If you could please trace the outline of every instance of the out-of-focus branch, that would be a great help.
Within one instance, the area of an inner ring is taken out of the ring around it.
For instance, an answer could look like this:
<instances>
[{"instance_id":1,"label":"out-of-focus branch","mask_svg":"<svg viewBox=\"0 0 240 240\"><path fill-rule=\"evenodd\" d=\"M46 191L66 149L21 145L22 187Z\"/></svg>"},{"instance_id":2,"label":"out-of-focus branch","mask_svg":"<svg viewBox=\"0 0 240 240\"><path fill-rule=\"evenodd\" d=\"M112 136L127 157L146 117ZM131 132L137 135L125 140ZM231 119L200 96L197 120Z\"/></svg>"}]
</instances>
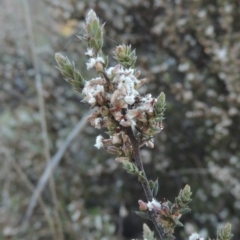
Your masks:
<instances>
[{"instance_id":1,"label":"out-of-focus branch","mask_svg":"<svg viewBox=\"0 0 240 240\"><path fill-rule=\"evenodd\" d=\"M75 126L71 132L69 134L64 142L59 148L51 160L47 165L33 193L30 201L24 218L22 224L21 229L26 229L34 209L37 203L37 200L47 183L54 169L59 163L62 157L70 144L75 137L79 135L84 128L86 124L86 120L85 120L87 116L92 113L92 110L90 110L84 116Z\"/></svg>"},{"instance_id":2,"label":"out-of-focus branch","mask_svg":"<svg viewBox=\"0 0 240 240\"><path fill-rule=\"evenodd\" d=\"M35 71L35 82L38 98L38 103L40 114L41 130L43 139L44 151L44 155L47 163L49 163L51 158L50 152L50 148L48 135L46 119L45 108L43 92L42 80L40 72L40 67L36 50L33 34L33 30L31 16L29 7L28 0L23 0L24 12L25 19L26 23L26 27L29 38L29 42L31 50L32 57L34 69ZM53 176L50 176L50 180L49 184L52 197L53 198L54 208L56 216L56 222L58 235L57 239L62 240L64 240L63 231L58 211L59 207L58 201L57 197L55 184Z\"/></svg>"}]
</instances>

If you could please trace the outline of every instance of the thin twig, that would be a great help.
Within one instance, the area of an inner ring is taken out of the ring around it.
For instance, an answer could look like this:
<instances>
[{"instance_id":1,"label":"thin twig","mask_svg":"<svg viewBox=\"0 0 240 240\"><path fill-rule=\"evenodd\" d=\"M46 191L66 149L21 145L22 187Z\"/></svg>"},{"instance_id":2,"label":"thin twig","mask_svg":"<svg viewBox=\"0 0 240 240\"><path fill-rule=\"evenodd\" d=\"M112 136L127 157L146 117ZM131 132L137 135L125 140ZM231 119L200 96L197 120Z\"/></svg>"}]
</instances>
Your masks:
<instances>
[{"instance_id":1,"label":"thin twig","mask_svg":"<svg viewBox=\"0 0 240 240\"><path fill-rule=\"evenodd\" d=\"M133 149L133 158L135 163L138 168L138 170L143 172L145 180L143 181L141 181L142 186L144 190L145 195L148 201L152 202L153 196L152 191L151 191L147 177L145 173L141 158L140 153L140 143L135 137L131 128L132 127L127 127L129 128L124 128L125 133L127 134L130 139ZM163 240L164 238L164 232L162 227L157 223L156 218L156 213L154 209L151 211L149 211L150 217L157 231L160 238L160 240Z\"/></svg>"},{"instance_id":2,"label":"thin twig","mask_svg":"<svg viewBox=\"0 0 240 240\"><path fill-rule=\"evenodd\" d=\"M35 189L30 200L25 216L22 223L22 228L25 229L30 219L37 202L37 199L46 185L54 169L59 163L68 147L72 141L77 135L78 137L80 133L84 128L86 124L86 117L90 115L92 112L92 110L90 110L84 116L77 124L69 134L64 142L59 148L51 160L47 165L42 175L41 176Z\"/></svg>"},{"instance_id":3,"label":"thin twig","mask_svg":"<svg viewBox=\"0 0 240 240\"><path fill-rule=\"evenodd\" d=\"M47 163L49 163L51 158L50 151L49 141L48 136L46 119L45 110L45 106L43 94L43 89L41 76L40 71L39 63L36 51L33 35L32 21L31 18L28 0L23 0L25 18L27 31L29 36L29 40L35 72L35 82L38 95L38 102L41 119L41 126L43 138L44 150L45 160L46 158ZM59 226L57 227L58 233L58 239L63 240L64 240L63 231L58 212L59 205L58 203L55 184L53 176L52 177L51 175L49 185L50 183L50 188L53 199L55 213L56 215L56 224Z\"/></svg>"}]
</instances>

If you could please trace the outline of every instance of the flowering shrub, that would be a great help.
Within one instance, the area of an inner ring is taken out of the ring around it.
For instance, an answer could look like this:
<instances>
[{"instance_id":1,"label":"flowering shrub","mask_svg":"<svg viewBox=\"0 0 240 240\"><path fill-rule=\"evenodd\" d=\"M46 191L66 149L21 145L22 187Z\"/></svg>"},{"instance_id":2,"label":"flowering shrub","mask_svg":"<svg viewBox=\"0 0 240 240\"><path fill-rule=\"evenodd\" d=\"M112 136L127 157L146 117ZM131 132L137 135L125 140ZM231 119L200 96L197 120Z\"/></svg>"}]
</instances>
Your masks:
<instances>
[{"instance_id":1,"label":"flowering shrub","mask_svg":"<svg viewBox=\"0 0 240 240\"><path fill-rule=\"evenodd\" d=\"M121 162L128 173L136 175L143 188L147 201L138 200L140 212L136 212L139 216L152 220L160 239L175 239L173 235L175 227L184 225L179 220L183 214L190 212L188 205L191 200L192 193L189 185L186 185L180 192L174 203L170 202L169 200L159 201L155 198L158 192L158 180L154 181L148 179L145 172L140 154L140 148L146 146L150 148L154 148L154 136L163 130L163 125L165 106L165 95L162 91L158 97L153 97L150 93L142 97L138 91L141 86L147 82L147 78L139 79L140 72L135 69L136 55L135 50L131 50L131 46L121 45L117 46L113 56L117 61L117 65L113 67L108 67L108 57L102 52L103 40L103 31L104 25L100 25L100 22L94 11L90 10L87 16L85 28L86 34L78 38L86 42L87 46L87 50L85 54L90 58L86 64L88 70L95 69L99 76L90 80L85 80L80 73L75 69L75 65L58 52L55 56L58 66L66 81L72 84L75 90L84 95L83 101L88 103L97 110L88 117L89 122L96 128L107 128L109 137L97 136L95 147L105 149L111 154L116 155L116 161ZM229 240L231 237L231 225L227 224L218 234L218 240ZM154 239L153 235L147 227L144 227L144 239ZM204 240L196 232L189 237L189 240Z\"/></svg>"}]
</instances>

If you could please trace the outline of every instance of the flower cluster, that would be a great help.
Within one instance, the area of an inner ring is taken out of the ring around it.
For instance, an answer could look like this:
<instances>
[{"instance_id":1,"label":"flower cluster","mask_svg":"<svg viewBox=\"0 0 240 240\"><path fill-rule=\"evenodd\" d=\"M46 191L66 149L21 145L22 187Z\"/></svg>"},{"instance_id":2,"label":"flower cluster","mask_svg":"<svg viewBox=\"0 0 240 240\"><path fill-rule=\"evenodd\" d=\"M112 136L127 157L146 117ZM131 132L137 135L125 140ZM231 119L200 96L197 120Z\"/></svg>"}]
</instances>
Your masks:
<instances>
[{"instance_id":1,"label":"flower cluster","mask_svg":"<svg viewBox=\"0 0 240 240\"><path fill-rule=\"evenodd\" d=\"M165 93L160 93L158 97L153 97L150 93L142 97L138 91L141 86L147 82L146 78L140 79L140 71L137 71L134 66L137 58L135 51L131 49L131 45L127 46L123 44L116 47L113 57L118 63L112 67L108 67L108 57L104 55L102 51L103 39L103 31L104 25L100 25L100 22L94 11L90 10L87 16L85 28L86 32L84 36L79 38L87 43L87 50L84 54L89 57L86 66L88 70L93 69L97 72L97 77L86 81L82 76L75 68L75 64L70 62L67 58L58 53L55 56L58 66L66 81L72 84L76 91L82 93L83 97L83 102L87 102L96 111L87 118L91 125L99 129L107 127L109 138L105 138L101 135L96 138L95 148L104 148L110 153L117 156L116 160L122 162L127 172L137 176L143 187L148 202L138 201L140 210L137 214L152 221L161 239L166 239L171 240L175 239L173 234L175 226L184 226L179 220L182 215L189 212L188 204L190 203L192 194L190 186L186 185L180 192L174 203L167 200L160 202L155 199L158 191L158 180L154 181L148 180L144 170L139 150L144 145L151 148L154 147L153 137L163 129L162 121L164 120L165 102ZM229 224L218 233L218 240L230 240L231 236L231 225ZM144 234L144 238L151 239L155 239L150 230L145 227ZM205 240L195 233L189 237L189 240ZM182 69L187 66L182 66Z\"/></svg>"},{"instance_id":2,"label":"flower cluster","mask_svg":"<svg viewBox=\"0 0 240 240\"><path fill-rule=\"evenodd\" d=\"M99 20L92 10L88 14L86 20L86 35L82 39L86 41L87 45L87 50L85 55L90 57L86 64L88 69L95 68L99 76L87 81L79 77L77 79L80 83L76 84L76 75L82 76L75 70L74 63L71 64L69 60L60 54L56 53L56 60L62 73L67 81L78 86L77 90L84 95L83 101L89 103L92 107L96 107L96 110L88 119L93 127L98 128L107 128L110 139L105 139L101 136L97 137L95 146L98 148L105 148L110 153L117 155L117 160L123 160L130 159L132 154L132 147L128 137L125 133L124 129L128 128L132 129L141 146L145 145L152 148L154 145L153 140L153 136L158 133L163 129L162 121L165 108L165 96L163 92L156 98L149 94L142 96L139 94L138 90L143 84L147 82L147 78L139 79L140 72L133 68L136 59L135 50L131 51L131 46L119 45L114 53L114 58L119 62L116 66L107 68L108 60L101 51L101 47L103 42L102 36L103 26L100 26Z\"/></svg>"},{"instance_id":3,"label":"flower cluster","mask_svg":"<svg viewBox=\"0 0 240 240\"><path fill-rule=\"evenodd\" d=\"M143 217L148 218L150 212L154 210L156 214L156 219L158 223L159 223L163 226L164 232L167 235L168 239L174 239L173 235L172 235L176 226L183 226L183 225L179 220L183 214L188 213L190 210L187 206L191 199L192 192L191 191L189 185L186 185L180 192L178 196L175 200L175 204L170 202L171 201L165 200L162 202L157 201L154 197L151 201L147 203L141 200L138 201L139 205L140 213L139 215Z\"/></svg>"}]
</instances>

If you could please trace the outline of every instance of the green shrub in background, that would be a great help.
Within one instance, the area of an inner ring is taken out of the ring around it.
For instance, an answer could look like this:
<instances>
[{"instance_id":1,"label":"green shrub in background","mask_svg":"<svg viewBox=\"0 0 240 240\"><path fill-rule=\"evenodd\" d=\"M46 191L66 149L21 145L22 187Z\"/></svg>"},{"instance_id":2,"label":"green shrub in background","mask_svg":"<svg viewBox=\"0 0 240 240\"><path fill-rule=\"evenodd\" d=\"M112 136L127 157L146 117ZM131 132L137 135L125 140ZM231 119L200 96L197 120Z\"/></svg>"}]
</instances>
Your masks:
<instances>
[{"instance_id":1,"label":"green shrub in background","mask_svg":"<svg viewBox=\"0 0 240 240\"><path fill-rule=\"evenodd\" d=\"M122 163L126 171L131 174L136 175L143 188L147 203L141 200L138 201L141 212L135 212L142 217L151 220L155 228L160 239L164 239L168 240L175 239L174 232L175 227L184 225L179 220L183 214L190 212L188 205L191 201L191 197L192 193L188 184L184 189L180 191L179 196L175 198L175 203L171 203L169 200L159 201L154 198L157 196L159 186L158 181L149 181L145 172L142 159L140 155L140 149L145 145L150 148L154 148L154 135L163 131L163 125L165 106L165 95L162 91L156 99L150 93L142 97L137 90L148 81L144 78L139 81L140 72L136 70L134 66L137 58L134 50L131 50L131 46L121 45L117 46L114 52L114 57L117 61L117 65L113 67L108 67L108 59L102 51L103 43L103 32L104 24L100 25L99 19L94 11L90 10L87 14L85 28L85 35L78 37L86 42L87 48L85 55L89 56L89 60L86 64L88 70L94 68L99 76L90 80L85 80L79 72L75 68L75 64L70 62L68 58L58 53L55 54L55 58L58 64L58 68L67 82L71 83L75 90L84 95L83 102L87 102L95 110L88 118L91 125L98 129L107 128L109 137L108 140L101 135L96 138L95 147L99 149L106 149L108 152L117 156L116 161ZM219 231L217 239L222 240L228 240L232 237L231 230L231 225L227 224L224 228ZM154 236L145 225L143 235L144 239L155 240ZM196 233L194 233L188 238L191 240L205 240Z\"/></svg>"}]
</instances>

